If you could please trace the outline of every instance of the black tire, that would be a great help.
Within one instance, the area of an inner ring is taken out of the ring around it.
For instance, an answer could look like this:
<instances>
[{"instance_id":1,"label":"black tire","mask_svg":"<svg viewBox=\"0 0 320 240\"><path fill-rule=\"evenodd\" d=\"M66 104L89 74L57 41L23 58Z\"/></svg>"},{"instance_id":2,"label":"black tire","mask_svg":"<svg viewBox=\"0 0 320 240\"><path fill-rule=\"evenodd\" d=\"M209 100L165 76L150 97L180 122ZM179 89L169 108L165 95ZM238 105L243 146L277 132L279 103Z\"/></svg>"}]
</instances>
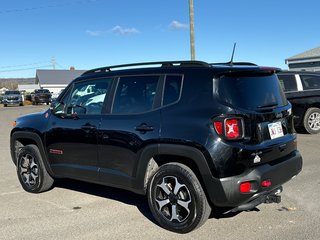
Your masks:
<instances>
[{"instance_id":1,"label":"black tire","mask_svg":"<svg viewBox=\"0 0 320 240\"><path fill-rule=\"evenodd\" d=\"M190 168L182 164L176 163L170 163L162 166L157 170L149 182L147 194L149 206L152 213L155 219L159 224L159 225L168 230L179 233L187 233L201 226L208 218L211 212L211 208L208 202L204 191L199 181L196 176Z\"/></svg>"},{"instance_id":2,"label":"black tire","mask_svg":"<svg viewBox=\"0 0 320 240\"><path fill-rule=\"evenodd\" d=\"M37 146L32 144L31 145L27 145L23 147L20 151L18 155L17 164L17 173L20 183L26 192L37 193L43 192L49 190L52 186L54 181L52 177L48 173L45 168L41 155Z\"/></svg>"},{"instance_id":3,"label":"black tire","mask_svg":"<svg viewBox=\"0 0 320 240\"><path fill-rule=\"evenodd\" d=\"M306 112L304 118L303 124L306 131L311 134L318 134L320 131L320 109L318 108L309 108Z\"/></svg>"},{"instance_id":4,"label":"black tire","mask_svg":"<svg viewBox=\"0 0 320 240\"><path fill-rule=\"evenodd\" d=\"M35 103L36 102L32 101L32 105L35 105Z\"/></svg>"},{"instance_id":5,"label":"black tire","mask_svg":"<svg viewBox=\"0 0 320 240\"><path fill-rule=\"evenodd\" d=\"M7 104L4 104L4 107L7 107Z\"/></svg>"}]
</instances>

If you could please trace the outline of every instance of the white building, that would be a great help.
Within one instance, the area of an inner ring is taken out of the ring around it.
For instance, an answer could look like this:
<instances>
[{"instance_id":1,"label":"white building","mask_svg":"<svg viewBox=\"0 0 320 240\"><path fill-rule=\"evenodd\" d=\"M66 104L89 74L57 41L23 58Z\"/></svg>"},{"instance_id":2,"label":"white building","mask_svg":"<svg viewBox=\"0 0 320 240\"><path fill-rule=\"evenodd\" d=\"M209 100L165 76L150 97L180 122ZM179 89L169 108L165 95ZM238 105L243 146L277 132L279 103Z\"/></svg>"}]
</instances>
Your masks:
<instances>
[{"instance_id":1,"label":"white building","mask_svg":"<svg viewBox=\"0 0 320 240\"><path fill-rule=\"evenodd\" d=\"M78 77L87 70L73 70L73 68L70 68L70 70L37 70L36 73L36 77L35 84L39 85L39 88L49 89L48 90L53 93L58 93L63 89L74 79Z\"/></svg>"}]
</instances>

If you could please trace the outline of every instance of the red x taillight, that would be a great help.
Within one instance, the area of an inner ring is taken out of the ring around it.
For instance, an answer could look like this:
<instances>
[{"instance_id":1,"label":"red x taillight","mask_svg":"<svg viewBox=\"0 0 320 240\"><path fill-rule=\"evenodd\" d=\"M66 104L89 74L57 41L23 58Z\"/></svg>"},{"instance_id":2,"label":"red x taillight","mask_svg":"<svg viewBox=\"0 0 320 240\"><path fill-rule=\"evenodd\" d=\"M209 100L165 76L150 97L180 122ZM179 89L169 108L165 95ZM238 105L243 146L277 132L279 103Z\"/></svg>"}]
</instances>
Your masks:
<instances>
[{"instance_id":1,"label":"red x taillight","mask_svg":"<svg viewBox=\"0 0 320 240\"><path fill-rule=\"evenodd\" d=\"M235 139L239 139L243 137L243 122L241 118L219 118L214 120L214 127L217 134L227 139L231 139L229 140Z\"/></svg>"}]
</instances>

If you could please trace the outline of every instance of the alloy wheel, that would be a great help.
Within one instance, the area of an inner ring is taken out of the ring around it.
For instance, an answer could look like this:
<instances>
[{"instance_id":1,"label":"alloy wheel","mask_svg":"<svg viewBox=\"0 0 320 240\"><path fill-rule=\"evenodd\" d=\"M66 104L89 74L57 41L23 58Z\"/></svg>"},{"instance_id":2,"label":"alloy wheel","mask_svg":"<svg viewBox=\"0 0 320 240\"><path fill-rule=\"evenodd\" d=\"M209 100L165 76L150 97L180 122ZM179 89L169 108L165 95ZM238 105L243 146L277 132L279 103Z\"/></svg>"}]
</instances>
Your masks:
<instances>
[{"instance_id":1,"label":"alloy wheel","mask_svg":"<svg viewBox=\"0 0 320 240\"><path fill-rule=\"evenodd\" d=\"M315 112L311 114L310 115L308 120L308 124L311 129L315 131L316 131L320 130L320 113L316 112Z\"/></svg>"},{"instance_id":2,"label":"alloy wheel","mask_svg":"<svg viewBox=\"0 0 320 240\"><path fill-rule=\"evenodd\" d=\"M38 165L36 162L35 158L30 154L27 153L22 156L20 164L20 168L19 172L21 176L21 178L26 187L28 187L30 188L36 185L39 177L39 172Z\"/></svg>"},{"instance_id":3,"label":"alloy wheel","mask_svg":"<svg viewBox=\"0 0 320 240\"><path fill-rule=\"evenodd\" d=\"M161 183L156 185L156 200L155 198L157 204L158 210L168 221L180 223L186 220L189 216L192 202L190 191L186 185L179 182L177 178L173 176L167 176L163 178Z\"/></svg>"}]
</instances>

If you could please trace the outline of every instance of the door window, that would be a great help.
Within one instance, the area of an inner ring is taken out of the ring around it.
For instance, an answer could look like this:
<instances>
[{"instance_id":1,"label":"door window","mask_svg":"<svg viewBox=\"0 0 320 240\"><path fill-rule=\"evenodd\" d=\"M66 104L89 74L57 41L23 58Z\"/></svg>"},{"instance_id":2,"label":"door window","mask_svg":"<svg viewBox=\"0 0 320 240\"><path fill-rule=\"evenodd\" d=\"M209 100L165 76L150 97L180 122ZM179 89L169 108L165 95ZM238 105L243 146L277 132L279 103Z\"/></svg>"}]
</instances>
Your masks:
<instances>
[{"instance_id":1,"label":"door window","mask_svg":"<svg viewBox=\"0 0 320 240\"><path fill-rule=\"evenodd\" d=\"M182 83L182 76L180 75L167 75L166 78L165 82L165 86L163 100L163 104L164 106L178 101L180 96L181 89Z\"/></svg>"},{"instance_id":2,"label":"door window","mask_svg":"<svg viewBox=\"0 0 320 240\"><path fill-rule=\"evenodd\" d=\"M150 111L153 109L153 105L159 80L159 76L140 76L120 77L114 101L112 112L114 114L135 114Z\"/></svg>"},{"instance_id":3,"label":"door window","mask_svg":"<svg viewBox=\"0 0 320 240\"><path fill-rule=\"evenodd\" d=\"M303 75L299 76L301 77L303 88L306 90L316 89L320 89L320 76L314 75Z\"/></svg>"},{"instance_id":4,"label":"door window","mask_svg":"<svg viewBox=\"0 0 320 240\"><path fill-rule=\"evenodd\" d=\"M109 79L104 79L94 80L79 82L75 83L73 87L64 97L57 106L55 110L56 113L63 113L69 115L69 114L84 115L89 115L100 114L103 106L104 100L109 90L111 84L112 78L107 78Z\"/></svg>"},{"instance_id":5,"label":"door window","mask_svg":"<svg viewBox=\"0 0 320 240\"><path fill-rule=\"evenodd\" d=\"M297 91L297 85L295 77L295 75L281 75L283 74L279 75L278 76L280 83L281 86L285 92L296 91Z\"/></svg>"}]
</instances>

